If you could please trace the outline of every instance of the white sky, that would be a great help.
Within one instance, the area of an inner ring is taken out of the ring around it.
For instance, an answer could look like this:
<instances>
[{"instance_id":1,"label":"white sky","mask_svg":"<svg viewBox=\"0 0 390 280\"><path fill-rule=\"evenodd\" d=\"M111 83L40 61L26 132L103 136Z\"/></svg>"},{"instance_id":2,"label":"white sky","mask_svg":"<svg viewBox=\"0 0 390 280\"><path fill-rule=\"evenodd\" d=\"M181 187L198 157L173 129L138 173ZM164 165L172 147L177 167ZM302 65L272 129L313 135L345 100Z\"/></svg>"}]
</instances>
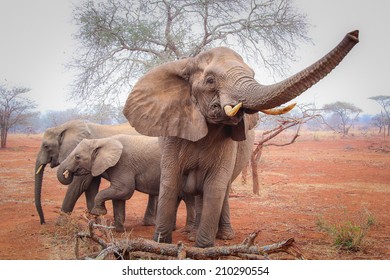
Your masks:
<instances>
[{"instance_id":1,"label":"white sky","mask_svg":"<svg viewBox=\"0 0 390 280\"><path fill-rule=\"evenodd\" d=\"M292 74L302 69L324 55L340 41L346 33L356 29L360 29L360 42L333 72L298 98L297 101L302 103L315 102L319 108L324 104L339 101L349 102L363 109L365 114L375 114L380 112L380 106L367 98L376 95L390 95L390 87L385 80L390 79L390 32L389 1L377 0L295 0L297 8L307 15L312 27L309 34L314 44L303 44L298 54L300 60L292 66ZM66 101L73 75L64 68L75 49L75 43L71 37L77 28L72 24L72 7L70 1L36 0L0 0L0 82L16 86L23 86L31 88L29 97L37 103L39 110L61 110L73 107L73 103ZM274 82L271 77L255 77L260 81Z\"/></svg>"}]
</instances>

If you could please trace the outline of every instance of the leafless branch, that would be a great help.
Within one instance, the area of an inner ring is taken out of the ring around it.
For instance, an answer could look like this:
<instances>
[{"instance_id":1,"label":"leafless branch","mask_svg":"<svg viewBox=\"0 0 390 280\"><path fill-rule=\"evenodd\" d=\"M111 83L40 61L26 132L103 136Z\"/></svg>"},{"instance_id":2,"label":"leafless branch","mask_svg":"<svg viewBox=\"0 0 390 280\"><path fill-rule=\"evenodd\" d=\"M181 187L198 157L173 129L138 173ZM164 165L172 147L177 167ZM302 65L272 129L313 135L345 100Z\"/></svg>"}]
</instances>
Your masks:
<instances>
[{"instance_id":1,"label":"leafless branch","mask_svg":"<svg viewBox=\"0 0 390 280\"><path fill-rule=\"evenodd\" d=\"M108 99L117 99L121 94L128 93L131 89L131 84L142 74L150 68L170 60L196 55L208 48L223 45L232 47L252 61L277 73L283 74L294 54L298 41L307 41L307 21L305 16L292 7L292 0L269 1L265 0L206 0L202 1L184 0L161 0L151 1L129 0L109 0L105 1L86 1L74 7L74 19L79 28L75 36L80 44L72 63L68 64L69 68L78 70L71 98L99 103Z\"/></svg>"},{"instance_id":2,"label":"leafless branch","mask_svg":"<svg viewBox=\"0 0 390 280\"><path fill-rule=\"evenodd\" d=\"M261 135L261 139L255 143L255 147L252 153L250 163L252 171L253 194L259 194L260 186L259 182L258 169L258 163L262 155L263 147L268 146L276 146L281 147L289 145L294 143L300 135L301 126L313 119L318 118L322 118L321 114L315 113L317 110L304 106L300 106L301 116L292 117L288 116L279 116L275 119L279 125L271 129L263 131ZM283 132L290 128L297 126L294 134L289 141L283 143L271 142L270 141L275 138ZM242 179L243 183L246 183L247 179L247 174L246 169L243 174Z\"/></svg>"}]
</instances>

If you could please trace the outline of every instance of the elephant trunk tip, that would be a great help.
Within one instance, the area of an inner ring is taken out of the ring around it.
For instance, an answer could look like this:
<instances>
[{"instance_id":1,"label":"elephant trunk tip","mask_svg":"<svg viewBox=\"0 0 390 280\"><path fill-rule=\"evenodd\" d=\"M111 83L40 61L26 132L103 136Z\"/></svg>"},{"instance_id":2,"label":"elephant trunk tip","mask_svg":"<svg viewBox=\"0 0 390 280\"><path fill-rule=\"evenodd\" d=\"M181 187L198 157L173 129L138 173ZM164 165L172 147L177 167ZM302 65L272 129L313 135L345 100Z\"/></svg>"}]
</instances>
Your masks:
<instances>
[{"instance_id":1,"label":"elephant trunk tip","mask_svg":"<svg viewBox=\"0 0 390 280\"><path fill-rule=\"evenodd\" d=\"M354 41L359 42L359 30L355 30L351 32L346 35Z\"/></svg>"}]
</instances>

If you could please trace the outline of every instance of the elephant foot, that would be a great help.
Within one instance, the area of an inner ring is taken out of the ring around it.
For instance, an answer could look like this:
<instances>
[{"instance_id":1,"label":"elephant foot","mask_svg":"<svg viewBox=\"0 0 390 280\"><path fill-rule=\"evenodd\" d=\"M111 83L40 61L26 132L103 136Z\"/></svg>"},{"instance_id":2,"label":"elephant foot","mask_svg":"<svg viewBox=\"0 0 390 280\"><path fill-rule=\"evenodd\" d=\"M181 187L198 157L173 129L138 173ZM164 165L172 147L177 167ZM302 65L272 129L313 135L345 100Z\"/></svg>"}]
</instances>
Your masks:
<instances>
[{"instance_id":1,"label":"elephant foot","mask_svg":"<svg viewBox=\"0 0 390 280\"><path fill-rule=\"evenodd\" d=\"M147 218L145 217L142 222L142 225L145 226L154 226L155 224L155 220L152 218Z\"/></svg>"},{"instance_id":2,"label":"elephant foot","mask_svg":"<svg viewBox=\"0 0 390 280\"><path fill-rule=\"evenodd\" d=\"M219 227L217 234L217 239L224 240L232 240L234 238L235 234L231 226L227 226L225 227Z\"/></svg>"},{"instance_id":3,"label":"elephant foot","mask_svg":"<svg viewBox=\"0 0 390 280\"><path fill-rule=\"evenodd\" d=\"M159 243L172 243L172 234L168 234L165 236L159 232L155 232L153 236L153 240Z\"/></svg>"},{"instance_id":4,"label":"elephant foot","mask_svg":"<svg viewBox=\"0 0 390 280\"><path fill-rule=\"evenodd\" d=\"M123 224L115 224L115 231L119 233L123 233L125 232L125 228Z\"/></svg>"},{"instance_id":5,"label":"elephant foot","mask_svg":"<svg viewBox=\"0 0 390 280\"><path fill-rule=\"evenodd\" d=\"M214 247L214 241L212 240L200 240L202 239L198 237L195 242L195 247L203 248Z\"/></svg>"},{"instance_id":6,"label":"elephant foot","mask_svg":"<svg viewBox=\"0 0 390 280\"><path fill-rule=\"evenodd\" d=\"M191 233L192 229L193 231L194 226L192 225L187 225L180 231L187 233Z\"/></svg>"},{"instance_id":7,"label":"elephant foot","mask_svg":"<svg viewBox=\"0 0 390 280\"><path fill-rule=\"evenodd\" d=\"M189 231L188 236L188 240L192 242L195 242L197 233L197 230L193 228Z\"/></svg>"},{"instance_id":8,"label":"elephant foot","mask_svg":"<svg viewBox=\"0 0 390 280\"><path fill-rule=\"evenodd\" d=\"M90 213L93 215L99 216L102 215L106 215L107 213L107 209L103 206L94 206L94 208L92 209Z\"/></svg>"}]
</instances>

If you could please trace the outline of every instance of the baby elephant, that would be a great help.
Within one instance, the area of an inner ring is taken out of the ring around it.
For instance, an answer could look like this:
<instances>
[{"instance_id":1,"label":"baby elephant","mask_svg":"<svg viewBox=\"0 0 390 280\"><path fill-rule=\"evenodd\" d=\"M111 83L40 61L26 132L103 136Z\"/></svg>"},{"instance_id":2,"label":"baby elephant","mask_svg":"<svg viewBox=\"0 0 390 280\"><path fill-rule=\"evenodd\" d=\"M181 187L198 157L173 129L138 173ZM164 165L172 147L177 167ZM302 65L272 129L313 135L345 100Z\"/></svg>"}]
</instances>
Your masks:
<instances>
[{"instance_id":1,"label":"baby elephant","mask_svg":"<svg viewBox=\"0 0 390 280\"><path fill-rule=\"evenodd\" d=\"M160 177L160 164L161 156L160 149L157 138L143 136L125 135L117 135L112 137L97 139L83 139L66 159L60 164L57 174L59 181L66 184L71 182L74 176L89 174L93 176L97 176L101 175L111 183L107 189L102 190L96 195L93 209L90 214L103 215L107 213L105 205L105 201L112 200L114 205L114 211L115 227L117 231L123 231L125 218L125 201L131 198L135 190L157 197L159 193ZM194 215L195 210L193 201L185 201L187 206L187 226L194 222Z\"/></svg>"}]
</instances>

